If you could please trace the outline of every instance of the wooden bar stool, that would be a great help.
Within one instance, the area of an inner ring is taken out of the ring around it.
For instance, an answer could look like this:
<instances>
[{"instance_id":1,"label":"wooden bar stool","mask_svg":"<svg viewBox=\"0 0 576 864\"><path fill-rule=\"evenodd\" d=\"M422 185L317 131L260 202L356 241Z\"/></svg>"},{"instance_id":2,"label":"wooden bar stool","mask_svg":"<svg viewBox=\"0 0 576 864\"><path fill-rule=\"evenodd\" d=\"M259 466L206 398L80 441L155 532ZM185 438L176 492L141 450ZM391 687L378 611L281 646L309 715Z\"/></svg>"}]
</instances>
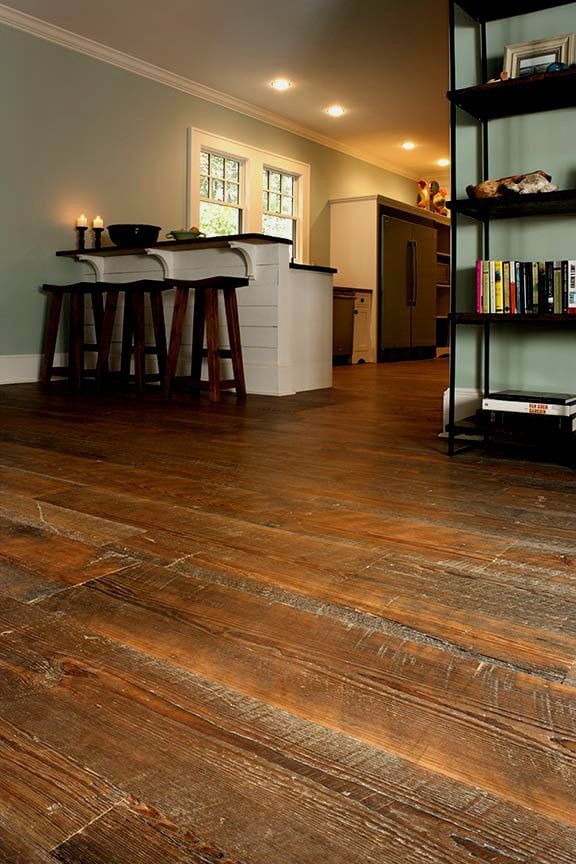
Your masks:
<instances>
[{"instance_id":1,"label":"wooden bar stool","mask_svg":"<svg viewBox=\"0 0 576 864\"><path fill-rule=\"evenodd\" d=\"M136 390L141 393L146 380L164 381L167 353L163 306L161 292L168 289L164 282L159 280L141 280L129 283L76 283L64 286L44 285L42 290L51 295L46 332L41 377L42 384L48 385L54 375L66 376L75 390L80 390L84 378L95 377L98 390L102 387L104 378L110 375L108 371L109 355L120 292L124 294L124 317L121 378L127 383L130 379L131 358L134 353ZM67 293L70 297L70 319L68 357L68 365L64 367L54 367L54 357L64 298ZM84 336L85 297L91 297L96 337L96 343L86 343ZM150 298L155 336L155 343L152 347L145 344L144 315L144 298L147 293ZM156 354L160 371L154 375L145 375L145 354ZM96 369L85 370L85 355L88 351L97 353Z\"/></svg>"},{"instance_id":2,"label":"wooden bar stool","mask_svg":"<svg viewBox=\"0 0 576 864\"><path fill-rule=\"evenodd\" d=\"M127 385L132 377L130 373L132 358L134 358L134 379L136 392L142 395L145 383L154 381L163 382L165 374L167 355L166 333L162 293L170 288L163 280L139 280L126 283L108 283L102 323L95 377L97 390L101 390L104 378L108 375L109 357L120 294L124 294L124 306L122 336L121 367L119 376L123 384ZM145 335L145 296L149 296L154 333L154 344L147 346ZM158 373L146 373L145 360L148 355L157 356Z\"/></svg>"},{"instance_id":3,"label":"wooden bar stool","mask_svg":"<svg viewBox=\"0 0 576 864\"><path fill-rule=\"evenodd\" d=\"M76 390L80 389L83 378L94 375L94 371L85 370L85 353L98 351L103 321L103 304L102 283L81 283L63 286L44 284L41 289L50 296L41 375L41 383L48 386L53 375L65 376ZM67 293L70 297L70 311L68 365L64 367L54 367L54 357L64 298ZM87 296L91 299L96 338L96 343L85 343L84 327L85 299Z\"/></svg>"},{"instance_id":4,"label":"wooden bar stool","mask_svg":"<svg viewBox=\"0 0 576 864\"><path fill-rule=\"evenodd\" d=\"M245 400L246 394L236 290L249 284L246 278L219 276L195 281L173 279L166 280L166 284L176 290L170 340L163 392L167 399L172 393L180 351L190 290L194 290L195 297L192 333L192 352L191 377L183 379L189 381L193 392L198 394L201 389L208 389L211 401L218 401L222 389L236 389L237 400ZM219 341L218 291L223 291L230 348L226 349L220 348ZM234 378L227 380L220 380L220 358L231 359ZM205 356L208 360L208 381L201 380L202 361ZM204 349L204 331L206 331L206 349Z\"/></svg>"}]
</instances>

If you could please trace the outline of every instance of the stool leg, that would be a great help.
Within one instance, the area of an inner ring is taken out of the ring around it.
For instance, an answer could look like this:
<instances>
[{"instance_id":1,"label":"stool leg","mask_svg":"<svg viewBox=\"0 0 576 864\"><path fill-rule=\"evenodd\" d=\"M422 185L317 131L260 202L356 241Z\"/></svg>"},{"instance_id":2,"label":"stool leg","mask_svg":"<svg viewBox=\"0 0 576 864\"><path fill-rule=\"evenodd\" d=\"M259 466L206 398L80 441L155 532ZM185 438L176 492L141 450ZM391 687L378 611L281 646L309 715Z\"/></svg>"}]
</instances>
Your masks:
<instances>
[{"instance_id":1,"label":"stool leg","mask_svg":"<svg viewBox=\"0 0 576 864\"><path fill-rule=\"evenodd\" d=\"M237 399L242 401L246 399L246 390L243 363L239 319L236 292L236 288L225 288L224 295L227 324L234 378L236 385L236 391Z\"/></svg>"},{"instance_id":2,"label":"stool leg","mask_svg":"<svg viewBox=\"0 0 576 864\"><path fill-rule=\"evenodd\" d=\"M219 346L218 317L218 291L214 288L205 288L206 323L207 348L208 358L209 388L209 395L212 402L219 401L220 397L220 369Z\"/></svg>"},{"instance_id":3,"label":"stool leg","mask_svg":"<svg viewBox=\"0 0 576 864\"><path fill-rule=\"evenodd\" d=\"M131 298L129 293L125 291L124 296L123 325L122 336L121 365L121 379L123 386L128 387L130 379L130 373L132 353L133 329L133 315Z\"/></svg>"},{"instance_id":4,"label":"stool leg","mask_svg":"<svg viewBox=\"0 0 576 864\"><path fill-rule=\"evenodd\" d=\"M192 359L191 366L192 392L194 396L199 396L201 388L200 385L202 374L202 365L204 341L205 323L205 296L203 287L195 290L192 338Z\"/></svg>"},{"instance_id":5,"label":"stool leg","mask_svg":"<svg viewBox=\"0 0 576 864\"><path fill-rule=\"evenodd\" d=\"M178 362L188 301L189 292L189 288L180 286L176 288L172 320L170 340L164 380L163 393L164 398L169 398L171 394Z\"/></svg>"},{"instance_id":6,"label":"stool leg","mask_svg":"<svg viewBox=\"0 0 576 864\"><path fill-rule=\"evenodd\" d=\"M138 395L142 395L144 391L145 377L145 329L144 306L144 292L139 290L131 291L132 297L133 320L134 330L134 352L135 386Z\"/></svg>"},{"instance_id":7,"label":"stool leg","mask_svg":"<svg viewBox=\"0 0 576 864\"><path fill-rule=\"evenodd\" d=\"M99 289L94 289L91 293L91 298L96 340L96 344L99 344L103 323L104 311L102 293Z\"/></svg>"},{"instance_id":8,"label":"stool leg","mask_svg":"<svg viewBox=\"0 0 576 864\"><path fill-rule=\"evenodd\" d=\"M167 359L167 347L163 300L161 291L150 291L150 299L155 339L155 344L158 366L158 370L160 377L160 382L164 381Z\"/></svg>"},{"instance_id":9,"label":"stool leg","mask_svg":"<svg viewBox=\"0 0 576 864\"><path fill-rule=\"evenodd\" d=\"M50 300L45 339L44 351L41 376L41 382L44 387L50 383L54 364L54 358L59 324L63 299L63 293L59 291L52 291L50 295Z\"/></svg>"},{"instance_id":10,"label":"stool leg","mask_svg":"<svg viewBox=\"0 0 576 864\"><path fill-rule=\"evenodd\" d=\"M80 391L82 383L84 362L84 353L83 349L84 341L84 297L82 293L78 291L73 291L71 295L71 334L69 352L69 379L72 386L75 391Z\"/></svg>"},{"instance_id":11,"label":"stool leg","mask_svg":"<svg viewBox=\"0 0 576 864\"><path fill-rule=\"evenodd\" d=\"M119 291L111 290L107 290L105 306L98 344L98 354L96 370L96 386L97 392L101 392L103 378L108 370L110 349L111 345L119 295Z\"/></svg>"}]
</instances>

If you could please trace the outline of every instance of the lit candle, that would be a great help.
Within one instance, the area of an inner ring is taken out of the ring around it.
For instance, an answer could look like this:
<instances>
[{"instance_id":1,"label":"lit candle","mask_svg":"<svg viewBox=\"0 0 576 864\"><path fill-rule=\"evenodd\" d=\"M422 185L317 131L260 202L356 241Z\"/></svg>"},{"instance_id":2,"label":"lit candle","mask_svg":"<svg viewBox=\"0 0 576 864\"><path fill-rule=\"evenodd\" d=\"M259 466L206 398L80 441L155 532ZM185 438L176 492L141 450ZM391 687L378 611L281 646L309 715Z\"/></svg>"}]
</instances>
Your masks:
<instances>
[{"instance_id":1,"label":"lit candle","mask_svg":"<svg viewBox=\"0 0 576 864\"><path fill-rule=\"evenodd\" d=\"M93 220L92 225L93 229L101 229L105 226L103 220L100 216L96 216Z\"/></svg>"},{"instance_id":2,"label":"lit candle","mask_svg":"<svg viewBox=\"0 0 576 864\"><path fill-rule=\"evenodd\" d=\"M83 214L77 219L76 223L76 227L79 228L87 228L88 226L88 222L87 217Z\"/></svg>"}]
</instances>

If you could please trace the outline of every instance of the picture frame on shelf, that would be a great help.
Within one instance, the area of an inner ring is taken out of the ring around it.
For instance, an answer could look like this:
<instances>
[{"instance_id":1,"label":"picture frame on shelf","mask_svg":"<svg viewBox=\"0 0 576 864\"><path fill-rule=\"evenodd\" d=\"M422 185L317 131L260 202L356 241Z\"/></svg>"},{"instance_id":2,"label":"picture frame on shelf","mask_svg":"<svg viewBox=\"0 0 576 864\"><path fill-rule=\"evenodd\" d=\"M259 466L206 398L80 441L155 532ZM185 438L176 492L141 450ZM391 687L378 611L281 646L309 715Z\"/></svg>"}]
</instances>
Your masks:
<instances>
[{"instance_id":1,"label":"picture frame on shelf","mask_svg":"<svg viewBox=\"0 0 576 864\"><path fill-rule=\"evenodd\" d=\"M511 78L520 78L545 73L552 64L564 64L568 66L576 61L576 39L574 34L566 34L558 36L524 42L506 46L504 57L504 71Z\"/></svg>"}]
</instances>

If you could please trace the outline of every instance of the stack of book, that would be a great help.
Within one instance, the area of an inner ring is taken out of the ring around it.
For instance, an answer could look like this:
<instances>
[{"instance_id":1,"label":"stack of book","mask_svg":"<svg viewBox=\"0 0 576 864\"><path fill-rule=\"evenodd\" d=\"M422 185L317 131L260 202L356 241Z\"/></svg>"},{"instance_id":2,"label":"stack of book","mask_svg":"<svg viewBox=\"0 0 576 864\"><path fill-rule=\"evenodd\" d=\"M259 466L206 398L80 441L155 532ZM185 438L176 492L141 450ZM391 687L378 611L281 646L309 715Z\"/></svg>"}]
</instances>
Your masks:
<instances>
[{"instance_id":1,"label":"stack of book","mask_svg":"<svg viewBox=\"0 0 576 864\"><path fill-rule=\"evenodd\" d=\"M529 262L489 260L478 260L476 266L476 312L483 314L576 314L576 261L551 261Z\"/></svg>"},{"instance_id":2,"label":"stack of book","mask_svg":"<svg viewBox=\"0 0 576 864\"><path fill-rule=\"evenodd\" d=\"M549 393L515 390L492 392L482 399L482 407L485 412L490 412L492 420L502 427L521 426L523 422L537 418L547 418L542 421L542 428L551 431L565 432L571 433L576 431L576 395L563 393Z\"/></svg>"}]
</instances>

